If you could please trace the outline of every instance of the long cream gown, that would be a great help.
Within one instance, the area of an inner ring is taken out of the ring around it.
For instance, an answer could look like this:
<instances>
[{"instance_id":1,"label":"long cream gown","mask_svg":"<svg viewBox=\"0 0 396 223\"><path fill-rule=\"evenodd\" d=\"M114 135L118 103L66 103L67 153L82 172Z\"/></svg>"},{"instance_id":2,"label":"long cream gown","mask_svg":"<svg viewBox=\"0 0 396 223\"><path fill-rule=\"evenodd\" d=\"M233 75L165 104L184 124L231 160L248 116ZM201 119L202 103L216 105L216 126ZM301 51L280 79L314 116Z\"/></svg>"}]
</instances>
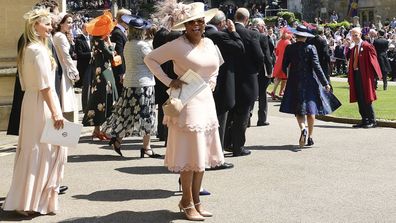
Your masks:
<instances>
[{"instance_id":1,"label":"long cream gown","mask_svg":"<svg viewBox=\"0 0 396 223\"><path fill-rule=\"evenodd\" d=\"M44 101L40 90L47 88L51 88L54 103L55 102L58 114L62 114L58 98L55 89L55 73L52 67L48 49L44 44L38 43L32 43L25 50L20 80L22 88L25 92L22 104L20 128L18 144L16 151L12 183L4 204L3 205L3 210L15 210L34 211L43 214L54 212L58 209L58 188L63 177L64 165L67 159L67 148L40 143L40 139L45 123L46 118L51 118L51 113L47 105Z\"/></svg>"}]
</instances>

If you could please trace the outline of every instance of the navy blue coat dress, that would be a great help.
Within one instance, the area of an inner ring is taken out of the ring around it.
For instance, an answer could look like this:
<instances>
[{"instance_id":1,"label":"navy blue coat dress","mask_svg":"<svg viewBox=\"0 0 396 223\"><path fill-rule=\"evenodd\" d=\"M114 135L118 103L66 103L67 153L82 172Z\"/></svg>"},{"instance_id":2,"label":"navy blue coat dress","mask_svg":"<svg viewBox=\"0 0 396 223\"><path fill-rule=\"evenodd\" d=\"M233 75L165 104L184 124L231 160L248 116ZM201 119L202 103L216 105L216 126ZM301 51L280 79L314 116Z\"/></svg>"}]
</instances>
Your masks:
<instances>
[{"instance_id":1,"label":"navy blue coat dress","mask_svg":"<svg viewBox=\"0 0 396 223\"><path fill-rule=\"evenodd\" d=\"M288 80L280 108L280 112L298 115L326 115L336 110L341 104L337 98L330 92L327 92L324 87L329 84L321 68L315 46L302 42L296 42L286 47L282 65L283 71L288 74Z\"/></svg>"}]
</instances>

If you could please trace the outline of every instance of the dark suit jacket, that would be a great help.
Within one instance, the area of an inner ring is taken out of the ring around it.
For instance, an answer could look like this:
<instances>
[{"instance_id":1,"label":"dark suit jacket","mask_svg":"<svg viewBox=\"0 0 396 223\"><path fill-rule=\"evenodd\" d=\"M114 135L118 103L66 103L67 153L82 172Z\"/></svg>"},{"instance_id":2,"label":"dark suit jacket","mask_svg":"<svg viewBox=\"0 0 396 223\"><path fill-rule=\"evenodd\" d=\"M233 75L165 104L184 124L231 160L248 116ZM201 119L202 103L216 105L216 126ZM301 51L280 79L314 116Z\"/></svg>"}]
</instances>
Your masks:
<instances>
[{"instance_id":1,"label":"dark suit jacket","mask_svg":"<svg viewBox=\"0 0 396 223\"><path fill-rule=\"evenodd\" d=\"M236 23L235 25L237 33L240 35L244 45L245 50L243 54L242 53L238 59L238 62L236 66L236 77L235 75L236 83L236 104L235 106L239 109L249 109L254 103L258 96L258 90L257 75L259 71L259 67L264 65L264 55L261 49L259 38L259 33L255 31L245 28L242 24Z\"/></svg>"},{"instance_id":2,"label":"dark suit jacket","mask_svg":"<svg viewBox=\"0 0 396 223\"><path fill-rule=\"evenodd\" d=\"M211 39L218 47L221 53L224 60L224 63L220 66L215 89L213 93L214 98L216 107L217 114L222 114L228 111L235 106L235 66L238 58L244 51L244 46L241 38L237 32L219 31L213 26L207 25L205 29L205 36Z\"/></svg>"},{"instance_id":3,"label":"dark suit jacket","mask_svg":"<svg viewBox=\"0 0 396 223\"><path fill-rule=\"evenodd\" d=\"M326 77L329 77L330 75L330 71L329 67L330 63L330 53L328 45L326 40L318 36L317 36L306 42L313 45L316 47L319 60L321 67Z\"/></svg>"},{"instance_id":4,"label":"dark suit jacket","mask_svg":"<svg viewBox=\"0 0 396 223\"><path fill-rule=\"evenodd\" d=\"M272 57L270 53L270 49L269 45L268 36L264 35L265 34L260 34L260 43L261 49L264 55L264 66L260 66L259 69L259 75L271 76L273 67L272 62Z\"/></svg>"},{"instance_id":5,"label":"dark suit jacket","mask_svg":"<svg viewBox=\"0 0 396 223\"><path fill-rule=\"evenodd\" d=\"M153 48L155 49L161 46L166 43L171 41L177 38L182 34L179 32L174 31L170 32L166 29L162 28L156 32L153 39ZM161 105L167 100L169 96L165 91L169 88L165 85L155 77L156 81L155 90L155 103ZM167 61L167 62L161 65L163 71L171 78L176 80L177 76L174 72L173 65L172 61Z\"/></svg>"},{"instance_id":6,"label":"dark suit jacket","mask_svg":"<svg viewBox=\"0 0 396 223\"><path fill-rule=\"evenodd\" d=\"M77 56L77 68L79 72L80 76L80 80L74 85L81 86L82 82L83 79L84 81L84 76L86 73L86 71L91 59L91 49L86 40L84 35L81 34L76 37L75 46L75 48Z\"/></svg>"},{"instance_id":7,"label":"dark suit jacket","mask_svg":"<svg viewBox=\"0 0 396 223\"><path fill-rule=\"evenodd\" d=\"M124 53L124 48L127 41L127 38L120 28L116 27L112 30L111 37L110 36L111 42L112 42L116 44L115 46L115 50L117 53L117 55L120 55L122 59L122 64L116 67L112 67L114 76L118 76L124 74L125 74L126 70L125 60Z\"/></svg>"},{"instance_id":8,"label":"dark suit jacket","mask_svg":"<svg viewBox=\"0 0 396 223\"><path fill-rule=\"evenodd\" d=\"M391 70L391 67L389 61L387 57L387 53L389 46L388 48L389 43L385 38L381 37L379 38L374 40L373 44L377 53L377 58L383 75L384 75L388 74Z\"/></svg>"}]
</instances>

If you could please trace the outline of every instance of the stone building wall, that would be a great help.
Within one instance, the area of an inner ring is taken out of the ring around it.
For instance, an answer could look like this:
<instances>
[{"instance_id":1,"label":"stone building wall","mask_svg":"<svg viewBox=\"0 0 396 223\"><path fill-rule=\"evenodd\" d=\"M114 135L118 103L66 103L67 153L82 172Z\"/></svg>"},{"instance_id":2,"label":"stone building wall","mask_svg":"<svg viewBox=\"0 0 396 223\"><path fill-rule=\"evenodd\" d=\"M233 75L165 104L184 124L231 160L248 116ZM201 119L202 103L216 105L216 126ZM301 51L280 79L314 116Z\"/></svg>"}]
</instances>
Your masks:
<instances>
[{"instance_id":1,"label":"stone building wall","mask_svg":"<svg viewBox=\"0 0 396 223\"><path fill-rule=\"evenodd\" d=\"M2 21L0 24L0 33L3 33L0 36L0 59L11 59L16 57L17 42L19 38L23 31L23 15L32 8L32 7L38 0L0 0L0 21Z\"/></svg>"}]
</instances>

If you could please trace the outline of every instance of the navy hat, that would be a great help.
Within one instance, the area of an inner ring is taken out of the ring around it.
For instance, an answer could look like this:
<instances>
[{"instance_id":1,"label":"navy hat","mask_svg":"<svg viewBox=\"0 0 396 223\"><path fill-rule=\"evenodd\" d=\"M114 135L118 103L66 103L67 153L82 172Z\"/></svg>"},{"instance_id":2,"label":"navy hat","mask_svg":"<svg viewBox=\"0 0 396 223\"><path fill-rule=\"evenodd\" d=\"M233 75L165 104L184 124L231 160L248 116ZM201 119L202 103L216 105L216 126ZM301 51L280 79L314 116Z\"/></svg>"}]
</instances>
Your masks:
<instances>
[{"instance_id":1,"label":"navy hat","mask_svg":"<svg viewBox=\"0 0 396 223\"><path fill-rule=\"evenodd\" d=\"M152 25L151 23L144 19L138 16L128 15L124 15L120 18L131 27L133 27L139 29L147 29L151 27Z\"/></svg>"},{"instance_id":2,"label":"navy hat","mask_svg":"<svg viewBox=\"0 0 396 223\"><path fill-rule=\"evenodd\" d=\"M315 37L307 27L302 25L298 25L297 28L293 29L292 30L293 34L298 36L307 37Z\"/></svg>"}]
</instances>

